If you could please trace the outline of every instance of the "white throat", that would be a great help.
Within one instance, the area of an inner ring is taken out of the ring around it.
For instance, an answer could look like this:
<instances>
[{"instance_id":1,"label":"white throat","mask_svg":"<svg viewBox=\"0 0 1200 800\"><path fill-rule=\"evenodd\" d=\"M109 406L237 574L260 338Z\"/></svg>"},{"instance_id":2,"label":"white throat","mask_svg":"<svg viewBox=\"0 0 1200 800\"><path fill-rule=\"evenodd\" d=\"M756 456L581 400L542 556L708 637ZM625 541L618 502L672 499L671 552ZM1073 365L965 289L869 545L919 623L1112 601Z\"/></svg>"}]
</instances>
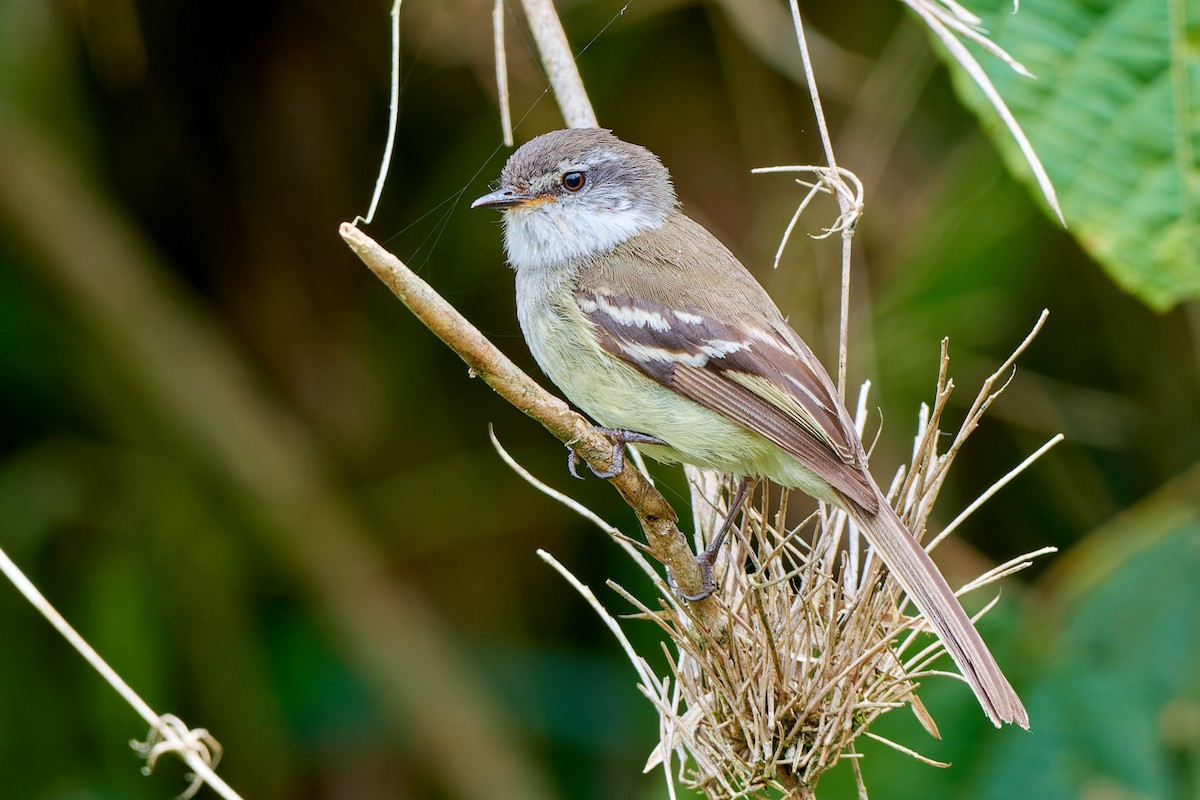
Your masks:
<instances>
[{"instance_id":1,"label":"white throat","mask_svg":"<svg viewBox=\"0 0 1200 800\"><path fill-rule=\"evenodd\" d=\"M628 203L616 208L597 209L581 203L551 201L528 207L509 209L504 216L504 242L508 262L517 272L553 270L599 255L640 233L662 227L667 212L647 209Z\"/></svg>"}]
</instances>

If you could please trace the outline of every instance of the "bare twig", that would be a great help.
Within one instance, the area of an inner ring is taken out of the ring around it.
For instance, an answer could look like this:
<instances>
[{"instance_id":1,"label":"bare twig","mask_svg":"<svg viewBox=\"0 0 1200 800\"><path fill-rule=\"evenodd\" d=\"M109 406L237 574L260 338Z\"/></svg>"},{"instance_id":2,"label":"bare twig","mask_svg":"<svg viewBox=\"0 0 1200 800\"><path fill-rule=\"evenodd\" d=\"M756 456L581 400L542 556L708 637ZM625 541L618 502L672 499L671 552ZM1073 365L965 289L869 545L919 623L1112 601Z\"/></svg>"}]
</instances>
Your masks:
<instances>
[{"instance_id":1,"label":"bare twig","mask_svg":"<svg viewBox=\"0 0 1200 800\"><path fill-rule=\"evenodd\" d=\"M848 355L849 308L852 242L854 224L842 224L841 228L842 238L841 285L839 315L839 336L837 382L838 394L845 399ZM789 0L797 40L803 60L810 96L826 157L830 177L840 174L819 95L797 0ZM858 188L860 197L857 207L848 192L842 191L835 192L841 210L840 219L856 219L861 213L861 183Z\"/></svg>"},{"instance_id":2,"label":"bare twig","mask_svg":"<svg viewBox=\"0 0 1200 800\"><path fill-rule=\"evenodd\" d=\"M587 462L602 471L610 466L614 444L564 403L533 381L424 281L362 231L344 222L339 232L351 248L411 311L467 363L473 374L478 375L510 403L539 422L563 442L575 448ZM609 480L636 513L654 557L669 568L675 581L686 594L699 594L703 585L703 576L688 543L676 525L677 515L659 491L636 469L626 469ZM711 598L694 604L698 619L709 629L716 622Z\"/></svg>"},{"instance_id":3,"label":"bare twig","mask_svg":"<svg viewBox=\"0 0 1200 800\"><path fill-rule=\"evenodd\" d=\"M176 752L193 771L192 783L180 798L191 798L204 782L226 800L240 800L240 796L215 773L214 769L220 757L220 745L203 729L190 729L174 715L158 715L150 707L61 615L7 555L0 549L0 570L21 593L84 658L152 728L144 749L135 742L131 743L147 761L146 772L152 770L158 757L166 752Z\"/></svg>"},{"instance_id":4,"label":"bare twig","mask_svg":"<svg viewBox=\"0 0 1200 800\"><path fill-rule=\"evenodd\" d=\"M490 438L494 447L505 462L517 475L548 496L566 506L594 524L616 541L642 570L652 582L660 580L652 565L642 554L648 551L648 546L626 535L584 505L565 494L552 488L537 478L515 460L500 444L493 431L489 430Z\"/></svg>"},{"instance_id":5,"label":"bare twig","mask_svg":"<svg viewBox=\"0 0 1200 800\"><path fill-rule=\"evenodd\" d=\"M773 263L774 268L778 267L782 254L800 217L817 194L821 192L835 195L841 208L838 218L820 234L810 235L815 239L826 239L834 233L852 234L863 211L864 186L853 172L841 167L835 169L814 165L783 165L751 169L752 174L764 174L788 172L811 173L816 176L816 181L812 182L797 178L797 184L808 187L809 191L802 200L784 232Z\"/></svg>"},{"instance_id":6,"label":"bare twig","mask_svg":"<svg viewBox=\"0 0 1200 800\"><path fill-rule=\"evenodd\" d=\"M618 622L599 601L589 587L580 581L548 552L540 549L536 552L539 557L553 568L572 585L596 612L618 641L642 681L644 691L653 692L661 696L666 693L666 682L659 681L645 660L638 653L621 628Z\"/></svg>"},{"instance_id":7,"label":"bare twig","mask_svg":"<svg viewBox=\"0 0 1200 800\"><path fill-rule=\"evenodd\" d=\"M977 498L941 531L928 545L928 549L932 549L942 540L950 534L973 513L997 492L1030 466L1051 448L1065 439L1061 432L1053 437L992 485L989 489Z\"/></svg>"}]
</instances>

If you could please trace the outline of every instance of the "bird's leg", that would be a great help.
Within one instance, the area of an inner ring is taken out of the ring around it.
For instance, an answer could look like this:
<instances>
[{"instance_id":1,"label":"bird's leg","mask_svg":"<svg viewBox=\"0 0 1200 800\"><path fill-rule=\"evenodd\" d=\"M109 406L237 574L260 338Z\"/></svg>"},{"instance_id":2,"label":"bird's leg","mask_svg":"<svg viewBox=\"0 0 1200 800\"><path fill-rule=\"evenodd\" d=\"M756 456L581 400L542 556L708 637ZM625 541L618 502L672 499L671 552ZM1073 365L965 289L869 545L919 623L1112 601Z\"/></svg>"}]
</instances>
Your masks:
<instances>
[{"instance_id":1,"label":"bird's leg","mask_svg":"<svg viewBox=\"0 0 1200 800\"><path fill-rule=\"evenodd\" d=\"M664 441L654 436L629 430L598 427L595 429L610 439L614 445L611 460L611 468L606 471L599 471L588 464L589 469L598 477L602 479L612 478L620 474L624 468L624 447L629 444L648 444L667 445ZM576 470L581 457L572 446L568 443L568 469L571 475L578 479L583 479Z\"/></svg>"},{"instance_id":2,"label":"bird's leg","mask_svg":"<svg viewBox=\"0 0 1200 800\"><path fill-rule=\"evenodd\" d=\"M686 601L695 602L704 599L711 595L716 588L713 572L713 565L725 538L732 525L735 516L747 497L752 484L751 478L743 476L736 493L730 505L728 513L717 534L705 550L696 558L702 572L703 580L701 591L695 595L681 595Z\"/></svg>"}]
</instances>

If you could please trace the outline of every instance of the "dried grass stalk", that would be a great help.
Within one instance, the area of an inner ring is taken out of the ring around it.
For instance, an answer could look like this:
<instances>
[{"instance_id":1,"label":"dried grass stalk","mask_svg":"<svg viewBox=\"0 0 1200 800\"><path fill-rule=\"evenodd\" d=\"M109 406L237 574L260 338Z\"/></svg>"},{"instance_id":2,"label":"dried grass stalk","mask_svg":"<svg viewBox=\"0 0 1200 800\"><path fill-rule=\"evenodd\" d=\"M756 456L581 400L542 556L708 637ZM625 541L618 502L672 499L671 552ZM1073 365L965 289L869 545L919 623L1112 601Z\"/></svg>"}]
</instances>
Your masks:
<instances>
[{"instance_id":1,"label":"dried grass stalk","mask_svg":"<svg viewBox=\"0 0 1200 800\"><path fill-rule=\"evenodd\" d=\"M788 492L766 485L741 512L718 571L717 612L724 617L723 636L715 640L663 581L655 578L656 595L651 602L610 581L610 587L637 610L634 617L654 623L663 631L668 674L655 676L646 658L633 652L616 619L580 582L570 579L619 636L640 677L639 687L660 714L661 741L648 758L646 769L663 768L673 794L675 783L701 791L710 798L764 797L775 791L790 797L808 797L822 774L844 757L860 758L854 743L863 735L933 765L944 766L903 745L871 734L870 726L882 714L908 704L933 737L939 730L915 693L924 679L935 676L960 677L931 667L944 648L914 634L928 629L920 614L911 615L902 591L839 509L822 507L798 524L790 522ZM946 450L941 452L943 414L954 385L948 376L948 345L944 340L934 403L921 409L911 462L897 473L890 499L912 531L923 531L952 464L988 406L1007 386L1015 357L1028 345L1046 318L1044 312L1031 334L983 386ZM736 486L712 473L687 468L699 545L714 533ZM1048 548L999 566L964 587L964 591L984 587L1023 568ZM860 432L865 418L865 387L857 415ZM625 549L646 566L640 552L621 536ZM1032 461L1032 457L997 483L1002 485ZM605 530L616 530L590 512L584 512ZM1055 436L1039 454L1061 439Z\"/></svg>"}]
</instances>

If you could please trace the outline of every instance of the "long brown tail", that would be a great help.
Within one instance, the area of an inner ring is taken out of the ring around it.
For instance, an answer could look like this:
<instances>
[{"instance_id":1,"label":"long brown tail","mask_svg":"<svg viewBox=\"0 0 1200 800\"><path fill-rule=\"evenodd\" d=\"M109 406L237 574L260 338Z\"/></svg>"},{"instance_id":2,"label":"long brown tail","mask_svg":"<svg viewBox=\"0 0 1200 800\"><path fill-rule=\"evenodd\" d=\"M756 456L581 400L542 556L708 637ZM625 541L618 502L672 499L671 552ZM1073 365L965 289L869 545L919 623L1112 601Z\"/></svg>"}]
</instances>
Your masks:
<instances>
[{"instance_id":1,"label":"long brown tail","mask_svg":"<svg viewBox=\"0 0 1200 800\"><path fill-rule=\"evenodd\" d=\"M1029 729L1028 715L1022 703L932 559L913 537L884 498L879 496L879 513L871 514L847 499L845 506L874 549L930 624L975 694L988 717L999 728L1004 721Z\"/></svg>"}]
</instances>

